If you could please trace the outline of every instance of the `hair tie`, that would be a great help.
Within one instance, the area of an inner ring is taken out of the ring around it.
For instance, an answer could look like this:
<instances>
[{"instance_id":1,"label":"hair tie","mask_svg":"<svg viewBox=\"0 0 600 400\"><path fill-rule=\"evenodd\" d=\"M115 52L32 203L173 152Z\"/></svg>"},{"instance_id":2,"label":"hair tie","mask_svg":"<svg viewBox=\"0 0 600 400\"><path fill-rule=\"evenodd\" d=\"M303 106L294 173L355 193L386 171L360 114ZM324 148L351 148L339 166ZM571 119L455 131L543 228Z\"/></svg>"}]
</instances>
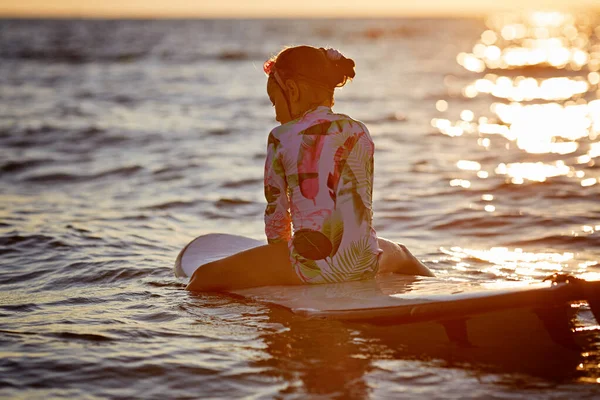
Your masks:
<instances>
[{"instance_id":1,"label":"hair tie","mask_svg":"<svg viewBox=\"0 0 600 400\"><path fill-rule=\"evenodd\" d=\"M263 71L264 71L266 75L270 75L270 74L272 71L275 64L275 61L272 59L268 59L270 60L265 61L263 65Z\"/></svg>"},{"instance_id":2,"label":"hair tie","mask_svg":"<svg viewBox=\"0 0 600 400\"><path fill-rule=\"evenodd\" d=\"M328 60L329 59L333 61L341 60L339 59L343 58L343 55L337 50L332 48L329 48L325 49Z\"/></svg>"},{"instance_id":3,"label":"hair tie","mask_svg":"<svg viewBox=\"0 0 600 400\"><path fill-rule=\"evenodd\" d=\"M269 76L273 75L273 76L283 92L286 92L286 88L282 78L280 76L275 66L275 60L271 59L266 61L263 65L263 69L265 73Z\"/></svg>"}]
</instances>

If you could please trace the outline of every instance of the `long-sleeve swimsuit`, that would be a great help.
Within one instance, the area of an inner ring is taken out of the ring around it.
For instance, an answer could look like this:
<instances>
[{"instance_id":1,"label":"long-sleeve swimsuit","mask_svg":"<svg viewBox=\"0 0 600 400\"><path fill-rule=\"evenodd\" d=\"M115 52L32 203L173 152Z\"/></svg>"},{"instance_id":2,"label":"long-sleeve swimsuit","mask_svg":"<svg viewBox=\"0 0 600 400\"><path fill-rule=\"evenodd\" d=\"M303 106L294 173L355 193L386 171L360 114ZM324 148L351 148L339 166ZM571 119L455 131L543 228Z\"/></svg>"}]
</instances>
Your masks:
<instances>
[{"instance_id":1,"label":"long-sleeve swimsuit","mask_svg":"<svg viewBox=\"0 0 600 400\"><path fill-rule=\"evenodd\" d=\"M324 283L357 280L372 277L377 271L380 251L373 224L372 201L374 143L364 124L345 115L333 113L329 107L319 106L296 119L273 129L269 134L265 167L264 187L267 204L265 215L265 232L269 243L287 242L292 265L300 278L307 283Z\"/></svg>"}]
</instances>

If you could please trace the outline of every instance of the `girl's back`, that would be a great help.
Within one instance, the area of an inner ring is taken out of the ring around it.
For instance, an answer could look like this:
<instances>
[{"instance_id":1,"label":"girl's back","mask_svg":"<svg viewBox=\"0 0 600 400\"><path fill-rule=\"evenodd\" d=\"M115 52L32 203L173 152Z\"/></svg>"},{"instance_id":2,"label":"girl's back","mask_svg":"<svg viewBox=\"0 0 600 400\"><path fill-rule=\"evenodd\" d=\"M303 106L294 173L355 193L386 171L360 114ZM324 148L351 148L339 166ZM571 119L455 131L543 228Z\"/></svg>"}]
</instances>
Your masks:
<instances>
[{"instance_id":1,"label":"girl's back","mask_svg":"<svg viewBox=\"0 0 600 400\"><path fill-rule=\"evenodd\" d=\"M274 129L269 136L268 152L265 173L265 188L268 204L265 216L267 238L272 242L283 240L290 241L291 260L299 276L308 283L361 279L376 272L377 256L380 252L372 222L373 157L374 145L367 128L361 123L345 115L333 113L329 107L319 106L297 119ZM288 208L295 234L290 237Z\"/></svg>"}]
</instances>

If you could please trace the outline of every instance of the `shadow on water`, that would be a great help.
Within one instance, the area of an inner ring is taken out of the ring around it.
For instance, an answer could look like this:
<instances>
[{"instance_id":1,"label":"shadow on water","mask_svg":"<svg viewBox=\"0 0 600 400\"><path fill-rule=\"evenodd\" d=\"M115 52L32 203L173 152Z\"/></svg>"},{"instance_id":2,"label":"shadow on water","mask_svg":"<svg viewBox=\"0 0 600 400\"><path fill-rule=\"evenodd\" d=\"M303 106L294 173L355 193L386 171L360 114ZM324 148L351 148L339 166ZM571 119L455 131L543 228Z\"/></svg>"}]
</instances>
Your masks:
<instances>
[{"instance_id":1,"label":"shadow on water","mask_svg":"<svg viewBox=\"0 0 600 400\"><path fill-rule=\"evenodd\" d=\"M541 325L535 335L523 336L524 330L518 329L523 315L511 316L509 310L502 315L494 315L500 322L474 333L474 341L478 340L477 336L493 332L499 339L495 347L460 344L449 341L443 326L438 323L427 323L404 325L382 325L347 323L299 317L282 308L272 307L268 314L270 323L280 324L286 328L260 336L270 357L256 361L255 365L266 369L265 373L276 379L286 381L287 385L279 394L327 395L339 398L367 398L377 384L373 375L381 371L386 362L401 363L393 368L393 373L408 373L411 378L398 384L415 385L430 383L437 378L422 370L427 367L459 369L469 374L502 374L501 385L523 385L523 381L541 381L549 384L570 383L587 376L579 367L584 360L582 349L563 347L552 340Z\"/></svg>"}]
</instances>

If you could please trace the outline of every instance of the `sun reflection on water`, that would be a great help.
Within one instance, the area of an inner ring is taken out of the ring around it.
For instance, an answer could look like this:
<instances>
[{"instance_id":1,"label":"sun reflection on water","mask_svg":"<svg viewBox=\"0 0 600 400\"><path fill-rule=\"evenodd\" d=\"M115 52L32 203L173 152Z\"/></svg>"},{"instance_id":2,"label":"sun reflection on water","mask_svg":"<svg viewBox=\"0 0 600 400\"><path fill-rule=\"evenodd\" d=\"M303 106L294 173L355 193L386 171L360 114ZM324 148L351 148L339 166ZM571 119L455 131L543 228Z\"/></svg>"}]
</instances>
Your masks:
<instances>
[{"instance_id":1,"label":"sun reflection on water","mask_svg":"<svg viewBox=\"0 0 600 400\"><path fill-rule=\"evenodd\" d=\"M517 184L522 184L526 180L537 182L544 182L547 178L565 175L568 175L571 170L571 168L567 166L562 161L558 161L554 164L545 164L541 162L531 163L521 163L499 164L495 171L498 175L506 175L511 178L512 183Z\"/></svg>"},{"instance_id":2,"label":"sun reflection on water","mask_svg":"<svg viewBox=\"0 0 600 400\"><path fill-rule=\"evenodd\" d=\"M534 12L526 14L501 14L488 18L487 28L473 47L472 53L458 53L457 62L467 70L485 74L462 87L458 100L461 110L452 118L453 100L437 100L435 108L447 116L432 119L431 124L438 132L451 137L476 136L478 145L485 151L494 151L498 154L500 142L491 150L493 136L509 142L505 146L512 156L519 149L528 162L516 162L511 155L511 162L485 165L476 160L458 160L456 165L459 170L476 172L478 179L490 178L490 170L498 177L505 177L508 183L519 185L526 181L539 182L561 176L576 180L580 187L595 186L600 180L597 172L591 169L600 153L600 27L594 17L586 14L578 15L560 12ZM489 95L493 99L488 108L465 108L463 102ZM555 155L563 158L550 163L545 160L532 160L528 155ZM472 187L462 176L450 181L451 186ZM445 83L454 82L457 78L447 77Z\"/></svg>"},{"instance_id":3,"label":"sun reflection on water","mask_svg":"<svg viewBox=\"0 0 600 400\"><path fill-rule=\"evenodd\" d=\"M466 160L461 160L457 162L457 166L459 169L471 171L478 171L481 169L481 165L479 162Z\"/></svg>"},{"instance_id":4,"label":"sun reflection on water","mask_svg":"<svg viewBox=\"0 0 600 400\"><path fill-rule=\"evenodd\" d=\"M455 61L474 76L446 76L444 81L448 88L448 98L436 100L435 107L441 115L431 120L432 127L440 133L456 140L461 145L471 139L477 144L475 152L455 158L455 175L449 179L450 186L461 188L463 196L470 191L479 198L469 197L469 209L486 214L486 218L503 218L503 214L495 211L511 209L510 199L499 198L523 191L526 195L536 188L529 184L548 182L547 190L554 192L554 182L565 197L576 191L593 191L600 183L600 173L596 163L600 155L600 16L592 14L575 14L564 12L534 12L526 14L501 14L489 17L486 22L487 28L475 42L471 51L458 54ZM571 252L526 251L518 248L495 247L485 250L455 247L443 250L455 264L454 269L461 271L468 270L472 259L491 264L481 271L505 278L532 279L563 271L565 267L573 268L580 276L592 274L587 267L597 267L599 263L576 260ZM575 237L595 237L600 231L598 221L590 221L577 228L568 225L560 235ZM516 211L521 215L520 203L515 203ZM516 195L517 202L524 196ZM496 193L493 188L503 188Z\"/></svg>"},{"instance_id":5,"label":"sun reflection on water","mask_svg":"<svg viewBox=\"0 0 600 400\"><path fill-rule=\"evenodd\" d=\"M591 44L590 38L593 32L592 27L592 21L587 17L577 17L571 14L558 12L533 12L525 14L502 14L488 18L487 24L489 29L483 32L479 41L474 45L471 53L460 53L457 57L458 63L468 70L474 72L482 72L487 70L518 68L534 66L541 66L561 69L565 68L577 71L588 65L592 71L600 70L600 58L597 53L597 48Z\"/></svg>"},{"instance_id":6,"label":"sun reflection on water","mask_svg":"<svg viewBox=\"0 0 600 400\"><path fill-rule=\"evenodd\" d=\"M559 253L541 252L527 252L520 248L516 248L511 250L505 247L494 247L488 250L481 250L456 247L441 250L456 261L459 261L458 268L463 268L470 265L463 260L474 260L483 261L491 265L480 270L483 272L491 273L499 277L512 277L516 275L521 278L526 277L536 278L547 276L553 273L562 271L566 265L574 259L574 254L570 252Z\"/></svg>"},{"instance_id":7,"label":"sun reflection on water","mask_svg":"<svg viewBox=\"0 0 600 400\"><path fill-rule=\"evenodd\" d=\"M556 77L544 79L536 79L531 77L519 76L514 78L505 76L499 76L495 74L486 74L483 78L478 79L468 86L470 92L473 88L477 94L490 94L497 98L511 101L554 100L564 100L569 99L575 96L587 93L594 84L590 83L596 79L589 78L589 82L580 77L576 78L564 77Z\"/></svg>"}]
</instances>

